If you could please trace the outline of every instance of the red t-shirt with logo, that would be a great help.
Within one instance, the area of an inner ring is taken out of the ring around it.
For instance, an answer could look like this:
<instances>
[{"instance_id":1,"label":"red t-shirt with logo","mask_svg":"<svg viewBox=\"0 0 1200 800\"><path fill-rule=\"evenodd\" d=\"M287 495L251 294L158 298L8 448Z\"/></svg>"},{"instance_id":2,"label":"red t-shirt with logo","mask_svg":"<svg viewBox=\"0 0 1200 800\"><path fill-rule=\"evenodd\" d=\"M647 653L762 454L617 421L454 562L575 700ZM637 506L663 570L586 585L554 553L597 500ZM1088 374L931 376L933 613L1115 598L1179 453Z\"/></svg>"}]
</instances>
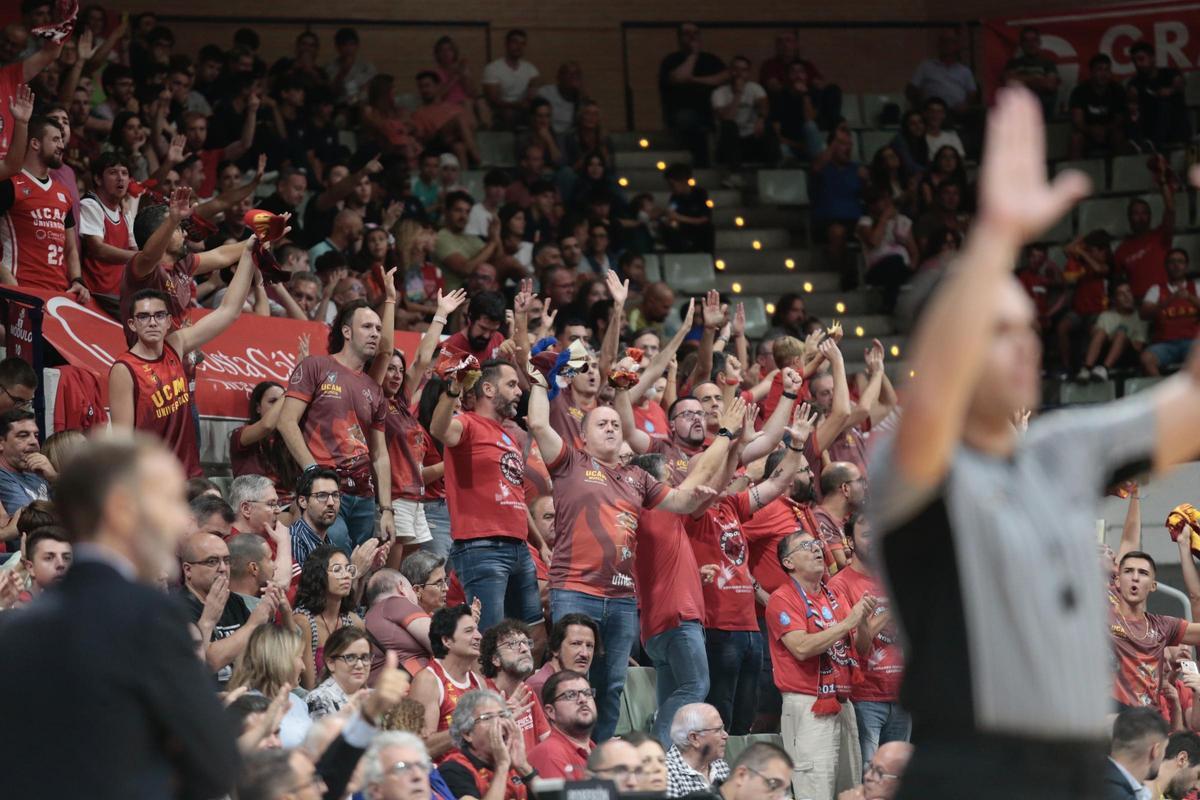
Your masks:
<instances>
[{"instance_id":1,"label":"red t-shirt with logo","mask_svg":"<svg viewBox=\"0 0 1200 800\"><path fill-rule=\"evenodd\" d=\"M648 402L633 407L635 422L637 427L655 440L666 440L670 435L670 424L665 411L659 402Z\"/></svg>"},{"instance_id":2,"label":"red t-shirt with logo","mask_svg":"<svg viewBox=\"0 0 1200 800\"><path fill-rule=\"evenodd\" d=\"M132 313L132 295L141 289L152 289L165 293L168 299L168 309L176 329L181 327L188 308L192 305L195 289L193 276L198 266L199 257L192 253L166 267L160 263L145 277L139 278L133 273L132 259L125 266L120 279L120 314L122 320L128 320ZM127 343L132 346L136 341L136 335L124 324Z\"/></svg>"},{"instance_id":3,"label":"red t-shirt with logo","mask_svg":"<svg viewBox=\"0 0 1200 800\"><path fill-rule=\"evenodd\" d=\"M513 420L506 420L503 424L504 429L512 438L524 455L524 483L526 503L531 505L536 498L551 494L551 480L538 446L535 440Z\"/></svg>"},{"instance_id":4,"label":"red t-shirt with logo","mask_svg":"<svg viewBox=\"0 0 1200 800\"><path fill-rule=\"evenodd\" d=\"M685 447L673 436L666 439L652 439L647 452L664 455L669 480L673 486L677 486L685 480L688 474L690 458L703 450L703 448L690 449Z\"/></svg>"},{"instance_id":5,"label":"red t-shirt with logo","mask_svg":"<svg viewBox=\"0 0 1200 800\"><path fill-rule=\"evenodd\" d=\"M894 620L883 627L873 640L871 650L865 658L859 657L860 669L857 673L851 694L852 701L887 702L897 701L905 665ZM872 577L852 568L842 570L827 583L844 608L850 609L865 595L869 593L881 601L875 610L874 615L885 613L888 609L885 592L880 584Z\"/></svg>"},{"instance_id":6,"label":"red t-shirt with logo","mask_svg":"<svg viewBox=\"0 0 1200 800\"><path fill-rule=\"evenodd\" d=\"M820 653L801 662L787 649L782 640L785 635L794 631L810 632L807 621L807 606L793 582L789 581L770 596L766 611L770 654L776 687L782 692L818 696ZM830 623L835 624L847 618L848 610L840 601L834 609L824 591L819 591L810 596L817 613ZM835 654L849 655L852 645L848 635L831 645Z\"/></svg>"},{"instance_id":7,"label":"red t-shirt with logo","mask_svg":"<svg viewBox=\"0 0 1200 800\"><path fill-rule=\"evenodd\" d=\"M716 580L703 584L706 628L729 631L747 631L758 630L753 583L749 569L749 549L741 527L743 521L750 519L753 514L748 491L733 496L725 497L713 504L698 518L688 517L684 523L698 564L716 564L719 568Z\"/></svg>"},{"instance_id":8,"label":"red t-shirt with logo","mask_svg":"<svg viewBox=\"0 0 1200 800\"><path fill-rule=\"evenodd\" d=\"M67 229L74 236L75 222L72 210L73 202L65 185L50 176L42 180L23 170L0 184L0 248L0 263L11 272L19 285L64 292L69 288L67 275L66 246Z\"/></svg>"},{"instance_id":9,"label":"red t-shirt with logo","mask_svg":"<svg viewBox=\"0 0 1200 800\"><path fill-rule=\"evenodd\" d=\"M499 332L493 333L483 348L479 350L472 350L465 331L460 331L451 335L442 343L442 347L448 350L469 353L475 357L481 364L494 358L494 353L504 340L504 336Z\"/></svg>"},{"instance_id":10,"label":"red t-shirt with logo","mask_svg":"<svg viewBox=\"0 0 1200 800\"><path fill-rule=\"evenodd\" d=\"M381 387L364 372L350 369L331 356L318 355L308 357L298 364L290 378L286 396L298 399L308 404L299 424L306 444L317 463L337 470L341 483L341 491L356 496L374 495L374 482L369 444L369 432L385 430L386 404Z\"/></svg>"},{"instance_id":11,"label":"red t-shirt with logo","mask_svg":"<svg viewBox=\"0 0 1200 800\"><path fill-rule=\"evenodd\" d=\"M1165 668L1163 653L1166 647L1180 645L1186 632L1187 624L1183 619L1148 613L1142 622L1122 618L1117 604L1111 602L1109 612L1110 637L1117 660L1114 684L1114 698L1120 703L1130 706L1152 706L1156 704Z\"/></svg>"},{"instance_id":12,"label":"red t-shirt with logo","mask_svg":"<svg viewBox=\"0 0 1200 800\"><path fill-rule=\"evenodd\" d=\"M162 357L149 361L129 351L119 355L111 369L127 368L133 380L134 429L141 431L147 431L159 437L183 464L189 478L202 476L195 426L191 411L191 396L181 357L169 343L164 343Z\"/></svg>"},{"instance_id":13,"label":"red t-shirt with logo","mask_svg":"<svg viewBox=\"0 0 1200 800\"><path fill-rule=\"evenodd\" d=\"M742 531L749 545L750 561L750 572L769 595L790 580L777 559L777 546L779 541L796 530L802 529L819 539L811 507L801 505L787 497L780 497L758 511L753 517L742 524ZM837 569L827 544L822 539L822 548L825 559L827 578L831 567ZM759 616L763 615L763 606L756 605Z\"/></svg>"},{"instance_id":14,"label":"red t-shirt with logo","mask_svg":"<svg viewBox=\"0 0 1200 800\"><path fill-rule=\"evenodd\" d=\"M638 467L607 466L564 441L561 452L547 465L554 482L553 491L556 512L555 537L550 574L550 588L570 590L607 598L629 598L635 595L633 564L634 541L642 508L655 508L671 490Z\"/></svg>"},{"instance_id":15,"label":"red t-shirt with logo","mask_svg":"<svg viewBox=\"0 0 1200 800\"><path fill-rule=\"evenodd\" d=\"M641 639L643 643L654 636L679 626L681 622L691 620L705 623L705 603L696 556L689 541L681 515L657 510L642 510L636 535L634 564Z\"/></svg>"},{"instance_id":16,"label":"red t-shirt with logo","mask_svg":"<svg viewBox=\"0 0 1200 800\"><path fill-rule=\"evenodd\" d=\"M493 537L505 537L527 541L527 523L524 486L524 459L519 445L500 423L473 412L464 412L455 417L462 425L461 438L455 446L444 448L446 493L451 521L452 538L456 541Z\"/></svg>"},{"instance_id":17,"label":"red t-shirt with logo","mask_svg":"<svg viewBox=\"0 0 1200 800\"><path fill-rule=\"evenodd\" d=\"M1150 287L1167 282L1167 274L1165 265L1171 234L1160 227L1137 236L1130 236L1115 249L1114 260L1117 268L1127 275L1135 299L1141 299Z\"/></svg>"},{"instance_id":18,"label":"red t-shirt with logo","mask_svg":"<svg viewBox=\"0 0 1200 800\"><path fill-rule=\"evenodd\" d=\"M1070 256L1064 269L1064 275L1069 281L1074 280L1074 292L1070 307L1074 312L1082 316L1095 316L1107 309L1107 280L1105 276L1097 272L1087 262Z\"/></svg>"},{"instance_id":19,"label":"red t-shirt with logo","mask_svg":"<svg viewBox=\"0 0 1200 800\"><path fill-rule=\"evenodd\" d=\"M401 396L386 399L385 431L392 481L391 498L418 501L424 497L424 487L421 475L422 463L428 442L427 435Z\"/></svg>"},{"instance_id":20,"label":"red t-shirt with logo","mask_svg":"<svg viewBox=\"0 0 1200 800\"><path fill-rule=\"evenodd\" d=\"M1160 312L1155 321L1153 339L1154 343L1194 339L1200 332L1200 313L1193 300L1200 296L1200 280L1187 280L1173 286L1165 282L1150 288L1144 297L1145 302L1160 305Z\"/></svg>"},{"instance_id":21,"label":"red t-shirt with logo","mask_svg":"<svg viewBox=\"0 0 1200 800\"><path fill-rule=\"evenodd\" d=\"M95 194L89 194L81 201L79 226L81 236L98 236L105 244L124 250L137 250L132 231L132 218L120 203L115 210L108 207ZM81 275L89 292L113 295L119 294L122 276L125 266L124 261L109 262L81 252Z\"/></svg>"}]
</instances>

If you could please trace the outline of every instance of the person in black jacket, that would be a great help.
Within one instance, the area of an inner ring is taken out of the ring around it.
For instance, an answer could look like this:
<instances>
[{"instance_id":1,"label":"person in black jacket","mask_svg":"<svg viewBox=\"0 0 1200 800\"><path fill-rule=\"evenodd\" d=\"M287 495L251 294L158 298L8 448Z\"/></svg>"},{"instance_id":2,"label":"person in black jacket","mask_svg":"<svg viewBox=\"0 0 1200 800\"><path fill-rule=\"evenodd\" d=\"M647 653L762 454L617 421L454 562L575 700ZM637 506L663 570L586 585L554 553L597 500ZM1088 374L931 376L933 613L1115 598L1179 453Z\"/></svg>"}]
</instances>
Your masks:
<instances>
[{"instance_id":1,"label":"person in black jacket","mask_svg":"<svg viewBox=\"0 0 1200 800\"><path fill-rule=\"evenodd\" d=\"M1142 796L1143 783L1156 779L1166 749L1169 730L1167 723L1155 707L1126 708L1117 715L1114 722L1110 753L1106 763L1102 783L1101 800L1139 800Z\"/></svg>"},{"instance_id":2,"label":"person in black jacket","mask_svg":"<svg viewBox=\"0 0 1200 800\"><path fill-rule=\"evenodd\" d=\"M176 547L190 525L183 470L178 460L157 441L134 438L90 444L62 473L54 490L55 505L74 547L75 562L59 584L19 612L4 612L0 622L0 685L19 689L7 693L5 717L21 724L2 726L0 749L18 768L5 778L5 796L30 800L85 797L95 800L190 798L202 800L226 794L234 782L238 761L234 731L216 697L210 674L197 658L181 606L151 586L165 574L177 574Z\"/></svg>"}]
</instances>

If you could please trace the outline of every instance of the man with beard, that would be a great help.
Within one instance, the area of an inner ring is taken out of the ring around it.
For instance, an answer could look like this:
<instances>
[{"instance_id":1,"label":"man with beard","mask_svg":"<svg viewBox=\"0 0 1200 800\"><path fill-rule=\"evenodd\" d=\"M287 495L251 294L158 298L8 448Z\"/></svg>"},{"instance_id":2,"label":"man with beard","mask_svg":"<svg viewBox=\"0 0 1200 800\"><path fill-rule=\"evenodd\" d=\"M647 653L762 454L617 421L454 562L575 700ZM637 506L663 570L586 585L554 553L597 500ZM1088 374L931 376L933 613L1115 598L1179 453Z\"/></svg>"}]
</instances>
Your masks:
<instances>
[{"instance_id":1,"label":"man with beard","mask_svg":"<svg viewBox=\"0 0 1200 800\"><path fill-rule=\"evenodd\" d=\"M122 276L125 266L136 253L133 232L133 219L126 202L128 191L130 167L125 157L117 152L102 153L91 165L94 190L80 201L80 233L84 255L82 268L84 282L89 291L95 294L118 295Z\"/></svg>"},{"instance_id":2,"label":"man with beard","mask_svg":"<svg viewBox=\"0 0 1200 800\"><path fill-rule=\"evenodd\" d=\"M474 409L455 415L455 405L463 390L459 375L452 376L431 417L430 434L444 444L445 482L451 521L451 562L469 602L481 600L480 630L486 630L507 616L535 626L543 619L535 567L527 546L528 530L524 483L524 458L520 445L504 429L505 421L514 419L522 393L515 368L505 361L484 361L479 378L472 388Z\"/></svg>"},{"instance_id":3,"label":"man with beard","mask_svg":"<svg viewBox=\"0 0 1200 800\"><path fill-rule=\"evenodd\" d=\"M526 683L535 694L540 696L545 685L554 674L563 671L574 671L585 675L589 672L596 650L600 648L599 627L593 619L583 614L574 613L562 616L556 620L551 630L548 643L549 657L543 667L527 679Z\"/></svg>"},{"instance_id":4,"label":"man with beard","mask_svg":"<svg viewBox=\"0 0 1200 800\"><path fill-rule=\"evenodd\" d=\"M505 338L501 329L505 322L506 303L503 296L495 292L481 292L473 296L468 305L466 316L466 327L448 337L442 344L445 349L470 353L481 363L495 357L496 351Z\"/></svg>"},{"instance_id":5,"label":"man with beard","mask_svg":"<svg viewBox=\"0 0 1200 800\"><path fill-rule=\"evenodd\" d=\"M588 756L596 745L590 738L597 719L595 693L584 673L567 669L555 673L543 687L540 701L551 724L551 734L529 752L529 761L543 779L561 778L568 781L584 779Z\"/></svg>"},{"instance_id":6,"label":"man with beard","mask_svg":"<svg viewBox=\"0 0 1200 800\"><path fill-rule=\"evenodd\" d=\"M833 462L823 472L820 479L823 500L813 508L813 516L817 524L816 534L833 555L837 570L844 568L849 561L853 551L851 543L847 541L844 529L845 520L854 512L862 509L866 498L866 481L857 465L847 462Z\"/></svg>"},{"instance_id":7,"label":"man with beard","mask_svg":"<svg viewBox=\"0 0 1200 800\"><path fill-rule=\"evenodd\" d=\"M82 278L71 196L68 188L50 173L61 166L65 144L63 130L54 120L39 116L29 120L28 141L21 172L0 183L0 213L5 215L0 228L0 283L33 287L68 294L83 304L91 298Z\"/></svg>"},{"instance_id":8,"label":"man with beard","mask_svg":"<svg viewBox=\"0 0 1200 800\"><path fill-rule=\"evenodd\" d=\"M876 340L866 351L867 383L860 394L858 402L851 408L844 367L840 372L835 369L814 376L810 382L812 401L821 414L816 440L809 443L809 460L814 469L819 488L822 484L819 453L827 451L831 462L849 462L857 466L861 474L867 470L867 436L862 427L865 423L878 424L889 414L898 400L884 369L883 345ZM850 408L849 418L834 414L835 408ZM830 421L842 419L840 427Z\"/></svg>"},{"instance_id":9,"label":"man with beard","mask_svg":"<svg viewBox=\"0 0 1200 800\"><path fill-rule=\"evenodd\" d=\"M292 568L291 585L297 586L304 561L318 547L330 543L342 549L349 555L348 542L330 541L330 530L338 520L341 501L339 478L336 471L323 467L303 473L297 483L295 501L300 514L289 528L292 552Z\"/></svg>"},{"instance_id":10,"label":"man with beard","mask_svg":"<svg viewBox=\"0 0 1200 800\"><path fill-rule=\"evenodd\" d=\"M840 602L824 581L825 564L819 539L804 531L794 532L778 542L778 558L790 580L772 594L765 610L776 685L783 694L781 730L785 748L795 761L811 763L811 768L793 773L792 785L796 797L830 800L838 793L858 784L863 773L854 709L849 702L852 675L857 666L851 641L852 632L873 614L877 601L873 595L866 594L851 608Z\"/></svg>"},{"instance_id":11,"label":"man with beard","mask_svg":"<svg viewBox=\"0 0 1200 800\"><path fill-rule=\"evenodd\" d=\"M1184 800L1200 782L1200 735L1192 731L1178 731L1169 735L1161 765L1156 778L1148 779L1144 782L1151 798L1164 798L1164 800Z\"/></svg>"},{"instance_id":12,"label":"man with beard","mask_svg":"<svg viewBox=\"0 0 1200 800\"><path fill-rule=\"evenodd\" d=\"M291 377L279 421L279 432L296 462L307 471L327 466L338 474L340 485L339 523L355 547L375 535L377 518L381 536L386 542L395 536L391 492L390 461L385 436L386 403L381 386L365 371L378 352L382 334L382 319L362 299L343 306L329 334L329 355L309 356L297 366ZM332 531L330 535L336 541L341 537Z\"/></svg>"},{"instance_id":13,"label":"man with beard","mask_svg":"<svg viewBox=\"0 0 1200 800\"><path fill-rule=\"evenodd\" d=\"M1150 795L1143 783L1157 778L1167 742L1168 725L1154 708L1126 708L1117 715L1113 725L1109 757L1106 763L1100 795L1101 800L1142 800Z\"/></svg>"},{"instance_id":14,"label":"man with beard","mask_svg":"<svg viewBox=\"0 0 1200 800\"><path fill-rule=\"evenodd\" d=\"M534 668L532 632L528 626L516 620L506 619L484 632L480 645L480 662L482 674L491 682L491 686L503 695L511 707L524 710L514 713L513 720L524 737L527 751L531 752L536 745L550 735L550 728L543 710L524 680L533 674Z\"/></svg>"}]
</instances>

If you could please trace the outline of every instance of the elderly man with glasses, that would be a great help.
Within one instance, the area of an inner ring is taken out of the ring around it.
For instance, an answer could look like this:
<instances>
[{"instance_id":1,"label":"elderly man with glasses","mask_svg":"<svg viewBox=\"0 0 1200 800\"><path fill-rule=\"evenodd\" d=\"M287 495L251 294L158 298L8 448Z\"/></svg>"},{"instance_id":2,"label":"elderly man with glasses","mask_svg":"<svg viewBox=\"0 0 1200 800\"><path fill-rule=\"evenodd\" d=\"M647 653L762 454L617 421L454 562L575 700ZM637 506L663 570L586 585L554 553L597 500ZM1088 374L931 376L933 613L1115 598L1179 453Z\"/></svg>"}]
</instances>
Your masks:
<instances>
[{"instance_id":1,"label":"elderly man with glasses","mask_svg":"<svg viewBox=\"0 0 1200 800\"><path fill-rule=\"evenodd\" d=\"M898 794L902 777L914 750L914 746L906 742L890 742L879 746L866 768L862 785L838 795L838 800L893 800Z\"/></svg>"},{"instance_id":2,"label":"elderly man with glasses","mask_svg":"<svg viewBox=\"0 0 1200 800\"><path fill-rule=\"evenodd\" d=\"M279 522L281 507L273 481L262 475L248 474L239 476L232 481L229 490L229 503L236 515L226 542L234 536L244 533L255 534L264 539L269 546L275 566L271 580L285 586L291 581L293 571L289 529Z\"/></svg>"},{"instance_id":3,"label":"elderly man with glasses","mask_svg":"<svg viewBox=\"0 0 1200 800\"><path fill-rule=\"evenodd\" d=\"M538 775L526 759L525 741L503 697L495 691L483 689L468 692L461 697L453 713L450 729L450 736L456 748L447 755L439 769L452 793L457 797L474 797L480 800L525 800L529 797L528 785Z\"/></svg>"},{"instance_id":4,"label":"elderly man with glasses","mask_svg":"<svg viewBox=\"0 0 1200 800\"><path fill-rule=\"evenodd\" d=\"M676 713L670 727L671 747L667 753L668 786L667 797L676 798L695 792L711 791L713 785L723 783L730 775L730 768L724 757L728 737L719 712L715 707L706 703L693 703L681 707Z\"/></svg>"}]
</instances>

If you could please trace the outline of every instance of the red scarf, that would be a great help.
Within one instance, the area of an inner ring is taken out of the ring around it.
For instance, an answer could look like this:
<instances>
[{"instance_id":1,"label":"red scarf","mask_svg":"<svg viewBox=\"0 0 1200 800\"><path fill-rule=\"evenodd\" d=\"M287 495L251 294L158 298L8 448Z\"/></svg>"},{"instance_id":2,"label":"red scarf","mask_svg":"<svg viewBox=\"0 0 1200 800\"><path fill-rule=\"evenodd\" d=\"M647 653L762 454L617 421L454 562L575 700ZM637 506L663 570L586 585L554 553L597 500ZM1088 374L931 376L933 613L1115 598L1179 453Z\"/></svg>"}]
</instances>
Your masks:
<instances>
[{"instance_id":1,"label":"red scarf","mask_svg":"<svg viewBox=\"0 0 1200 800\"><path fill-rule=\"evenodd\" d=\"M815 716L831 716L841 712L841 705L849 700L854 673L859 668L852 644L848 635L837 640L819 655L817 700L811 710ZM840 607L836 598L822 580L819 587L828 603L827 607L819 608L799 583L793 578L793 584L806 606L806 627L809 634L817 634L838 623L835 611Z\"/></svg>"}]
</instances>

